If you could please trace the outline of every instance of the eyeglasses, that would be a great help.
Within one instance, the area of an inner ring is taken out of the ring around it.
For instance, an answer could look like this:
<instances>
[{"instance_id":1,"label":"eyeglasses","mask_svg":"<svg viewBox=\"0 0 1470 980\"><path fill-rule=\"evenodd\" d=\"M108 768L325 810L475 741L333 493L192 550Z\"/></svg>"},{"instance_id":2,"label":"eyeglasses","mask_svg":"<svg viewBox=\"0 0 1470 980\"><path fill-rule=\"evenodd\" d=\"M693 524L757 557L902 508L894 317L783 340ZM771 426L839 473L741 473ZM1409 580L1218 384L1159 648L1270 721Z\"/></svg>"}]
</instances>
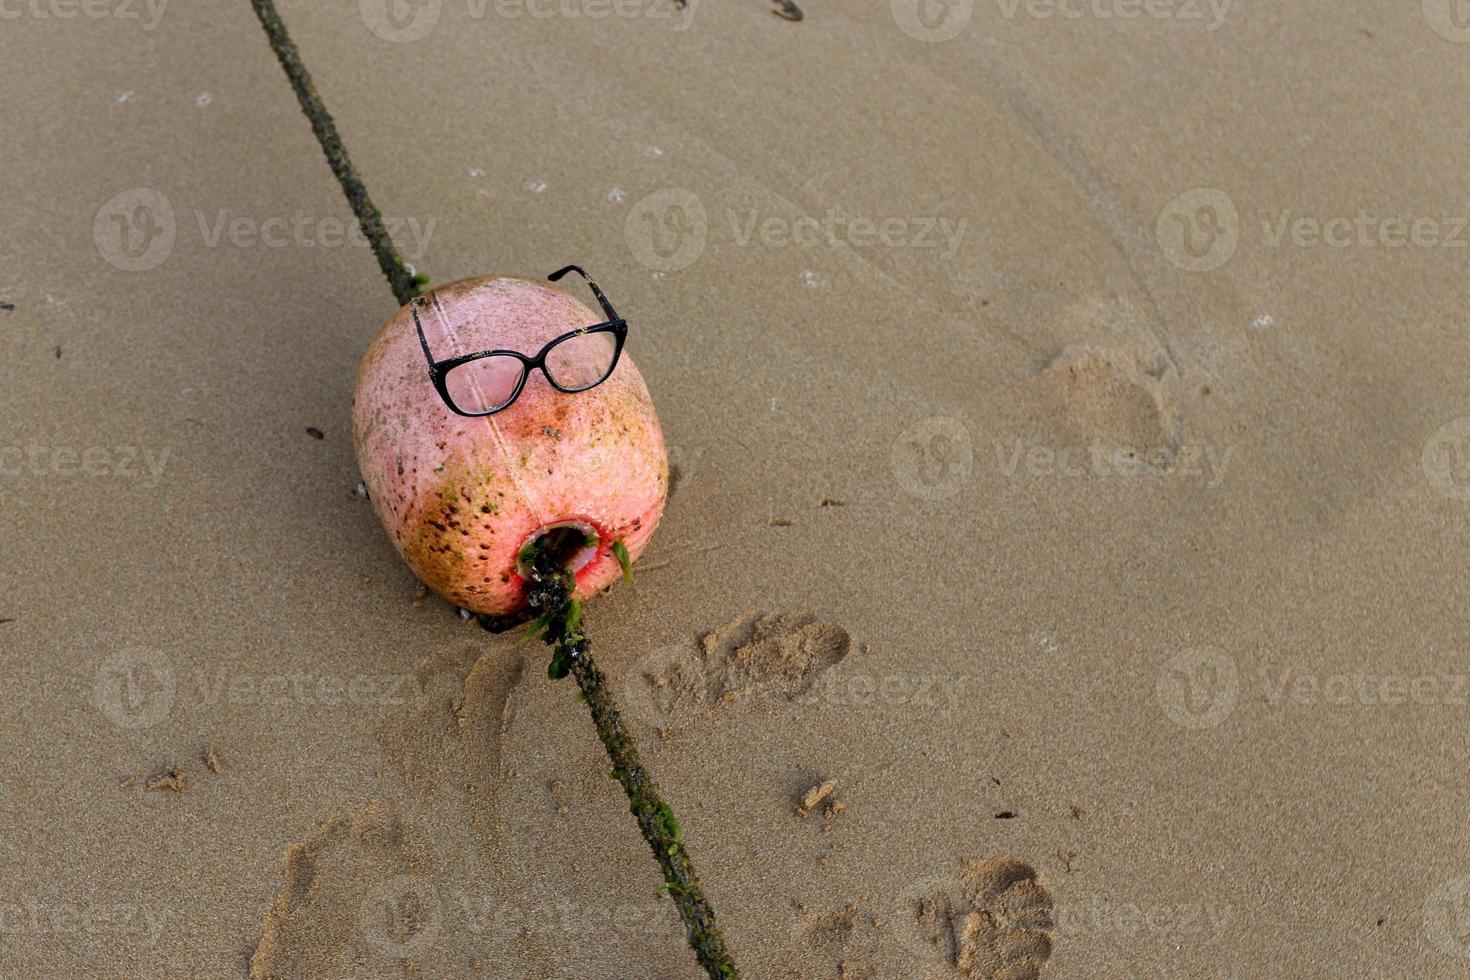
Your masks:
<instances>
[{"instance_id":1,"label":"eyeglasses","mask_svg":"<svg viewBox=\"0 0 1470 980\"><path fill-rule=\"evenodd\" d=\"M539 368L553 387L568 394L584 391L603 383L613 372L626 339L627 325L617 314L597 284L580 266L568 265L547 277L554 283L571 271L585 278L608 320L572 331L548 342L533 358L512 350L490 350L444 360L434 360L418 314L419 306L438 302L433 293L414 299L410 306L433 384L447 406L459 416L484 417L508 408L520 395L530 371Z\"/></svg>"}]
</instances>

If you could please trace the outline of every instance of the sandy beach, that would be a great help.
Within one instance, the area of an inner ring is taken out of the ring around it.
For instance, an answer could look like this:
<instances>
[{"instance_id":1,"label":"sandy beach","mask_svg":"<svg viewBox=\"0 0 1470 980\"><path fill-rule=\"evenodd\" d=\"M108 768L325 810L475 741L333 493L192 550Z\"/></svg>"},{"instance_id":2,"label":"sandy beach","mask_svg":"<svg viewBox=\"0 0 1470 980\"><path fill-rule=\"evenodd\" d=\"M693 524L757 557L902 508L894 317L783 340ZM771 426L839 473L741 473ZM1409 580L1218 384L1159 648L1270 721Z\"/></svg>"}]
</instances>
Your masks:
<instances>
[{"instance_id":1,"label":"sandy beach","mask_svg":"<svg viewBox=\"0 0 1470 980\"><path fill-rule=\"evenodd\" d=\"M282 2L282 13L403 256L435 283L493 274L538 277L576 261L615 299L669 445L671 493L633 580L587 603L587 632L670 803L743 975L757 979L1463 977L1470 959L1468 590L1457 574L1470 556L1470 350L1463 313L1470 190L1460 95L1470 87L1470 32L1450 5L1087 0L801 1L802 21L776 16L768 0L473 0ZM18 978L698 977L681 925L571 682L547 679L547 651L515 631L491 635L416 581L358 489L350 407L359 360L397 307L247 2L18 1L0 8L7 189L0 283L0 735L0 976Z\"/></svg>"}]
</instances>

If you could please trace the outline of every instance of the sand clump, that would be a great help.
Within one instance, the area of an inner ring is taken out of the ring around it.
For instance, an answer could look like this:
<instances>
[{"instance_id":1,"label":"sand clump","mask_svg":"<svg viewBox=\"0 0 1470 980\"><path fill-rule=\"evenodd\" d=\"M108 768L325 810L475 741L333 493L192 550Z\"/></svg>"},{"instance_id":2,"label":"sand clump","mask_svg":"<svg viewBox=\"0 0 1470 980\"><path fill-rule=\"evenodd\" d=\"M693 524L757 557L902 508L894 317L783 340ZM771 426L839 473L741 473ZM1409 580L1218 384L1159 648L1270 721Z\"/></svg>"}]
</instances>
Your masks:
<instances>
[{"instance_id":1,"label":"sand clump","mask_svg":"<svg viewBox=\"0 0 1470 980\"><path fill-rule=\"evenodd\" d=\"M176 793L184 790L188 784L188 776L187 772L177 767L170 767L163 772L153 777L145 784L148 791L167 791Z\"/></svg>"},{"instance_id":2,"label":"sand clump","mask_svg":"<svg viewBox=\"0 0 1470 980\"><path fill-rule=\"evenodd\" d=\"M803 796L796 810L798 816L806 817L833 794L838 785L838 779L834 776L809 789Z\"/></svg>"}]
</instances>

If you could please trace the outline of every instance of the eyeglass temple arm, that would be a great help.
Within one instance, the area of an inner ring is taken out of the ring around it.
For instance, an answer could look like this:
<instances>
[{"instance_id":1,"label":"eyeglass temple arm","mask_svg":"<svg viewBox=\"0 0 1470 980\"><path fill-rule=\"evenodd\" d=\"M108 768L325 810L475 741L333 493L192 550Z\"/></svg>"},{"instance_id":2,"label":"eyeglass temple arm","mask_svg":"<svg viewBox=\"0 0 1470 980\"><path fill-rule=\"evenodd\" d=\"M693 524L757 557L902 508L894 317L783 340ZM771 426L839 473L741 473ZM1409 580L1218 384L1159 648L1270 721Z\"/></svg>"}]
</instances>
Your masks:
<instances>
[{"instance_id":1,"label":"eyeglass temple arm","mask_svg":"<svg viewBox=\"0 0 1470 980\"><path fill-rule=\"evenodd\" d=\"M569 265L547 276L550 281L555 282L559 280L569 272L576 272L586 281L597 298L609 320L619 320L618 316L608 300L596 283L583 269L575 265Z\"/></svg>"},{"instance_id":2,"label":"eyeglass temple arm","mask_svg":"<svg viewBox=\"0 0 1470 980\"><path fill-rule=\"evenodd\" d=\"M425 335L418 313L418 306L424 301L423 297L414 297L409 304L423 352L431 368L436 364Z\"/></svg>"}]
</instances>

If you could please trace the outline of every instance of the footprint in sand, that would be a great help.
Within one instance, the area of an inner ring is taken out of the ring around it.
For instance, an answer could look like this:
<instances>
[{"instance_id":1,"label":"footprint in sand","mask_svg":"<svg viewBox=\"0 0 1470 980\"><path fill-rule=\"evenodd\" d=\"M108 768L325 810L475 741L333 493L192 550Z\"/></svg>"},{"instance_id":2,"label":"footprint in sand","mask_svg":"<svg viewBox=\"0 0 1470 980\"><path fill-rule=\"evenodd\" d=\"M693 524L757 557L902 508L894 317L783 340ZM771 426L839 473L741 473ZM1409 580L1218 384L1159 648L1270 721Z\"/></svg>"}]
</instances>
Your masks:
<instances>
[{"instance_id":1,"label":"footprint in sand","mask_svg":"<svg viewBox=\"0 0 1470 980\"><path fill-rule=\"evenodd\" d=\"M386 963L400 964L403 959L427 956L434 963L435 943L440 927L440 904L421 848L400 815L372 804L351 817L334 817L287 851L282 888L266 917L263 933L250 962L250 977L255 980L313 976L343 977L372 974Z\"/></svg>"},{"instance_id":2,"label":"footprint in sand","mask_svg":"<svg viewBox=\"0 0 1470 980\"><path fill-rule=\"evenodd\" d=\"M749 613L700 637L698 641L657 650L642 659L628 674L623 686L624 714L662 731L678 729L737 701L756 698L777 702L800 701L823 673L846 658L852 646L848 632L839 625L820 621L805 613Z\"/></svg>"},{"instance_id":3,"label":"footprint in sand","mask_svg":"<svg viewBox=\"0 0 1470 980\"><path fill-rule=\"evenodd\" d=\"M1035 869L1020 860L1003 858L980 861L968 860L962 865L959 881L920 890L906 910L913 919L919 945L943 954L957 974L977 980L1036 980L1051 953L1054 924L1051 895L1040 885Z\"/></svg>"},{"instance_id":4,"label":"footprint in sand","mask_svg":"<svg viewBox=\"0 0 1470 980\"><path fill-rule=\"evenodd\" d=\"M1162 355L1149 358L1115 349L1071 345L1051 360L1036 379L1042 417L1059 445L1100 445L1116 453L1129 454L1140 467L1163 473L1172 467L1180 444L1180 416L1171 388L1172 369Z\"/></svg>"}]
</instances>

